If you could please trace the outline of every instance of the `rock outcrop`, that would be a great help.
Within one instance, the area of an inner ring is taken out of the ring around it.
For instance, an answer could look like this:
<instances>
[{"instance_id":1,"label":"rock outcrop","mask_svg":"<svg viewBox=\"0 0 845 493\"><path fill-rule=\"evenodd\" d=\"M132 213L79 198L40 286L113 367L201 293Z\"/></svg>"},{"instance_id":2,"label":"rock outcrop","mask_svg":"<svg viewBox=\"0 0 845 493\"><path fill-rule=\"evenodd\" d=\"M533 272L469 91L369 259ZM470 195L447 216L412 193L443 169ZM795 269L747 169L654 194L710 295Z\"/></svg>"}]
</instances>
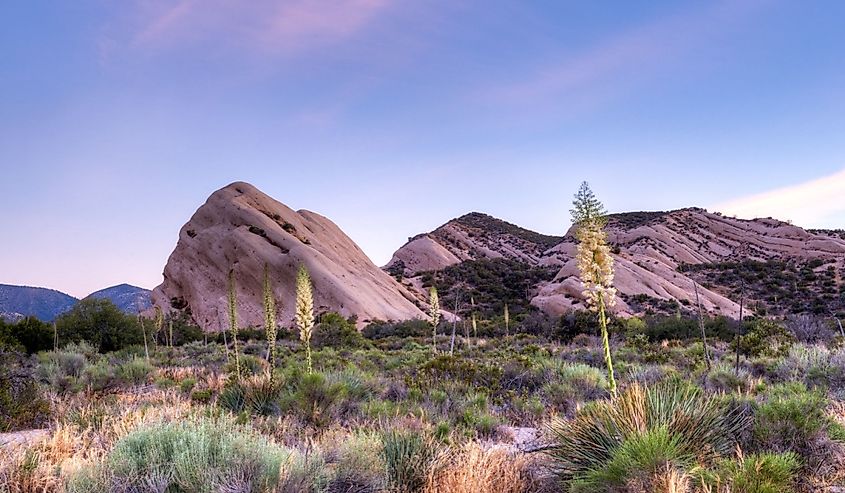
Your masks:
<instances>
[{"instance_id":1,"label":"rock outcrop","mask_svg":"<svg viewBox=\"0 0 845 493\"><path fill-rule=\"evenodd\" d=\"M236 182L214 192L180 231L178 242L165 267L163 283L152 291L152 302L166 311L185 310L204 330L215 331L228 327L227 294L228 273L234 269L237 289L239 326L259 326L263 325L262 292L264 265L268 265L278 308L278 318L283 326L291 326L294 312L295 277L300 265L304 265L312 276L316 312L335 311L346 317L356 316L360 326L373 320L401 320L425 317L407 290L370 261L363 251L330 220L311 211L294 211L247 183Z\"/></svg>"},{"instance_id":2,"label":"rock outcrop","mask_svg":"<svg viewBox=\"0 0 845 493\"><path fill-rule=\"evenodd\" d=\"M732 262L783 262L794 266L813 261L810 268L827 269L835 274L827 284L843 286L841 275L845 266L845 234L833 231L810 231L772 218L749 220L730 218L698 208L690 208L667 212L638 212L611 215L607 229L609 242L613 245L616 270L615 285L621 295L614 309L620 316L641 313L644 305L661 303L695 309L697 285L702 308L710 313L736 317L739 311L735 287L719 281L725 277L701 275L699 267L723 267ZM553 280L537 284L530 295L532 304L553 315L584 307L581 287L574 258L577 246L571 230L562 237L542 235L478 213L474 213L451 221L432 232L416 236L398 250L385 268L392 273L405 275L409 286L419 285L418 275L426 271L438 271L463 261L494 258L515 259L530 265L553 266L560 269Z\"/></svg>"}]
</instances>

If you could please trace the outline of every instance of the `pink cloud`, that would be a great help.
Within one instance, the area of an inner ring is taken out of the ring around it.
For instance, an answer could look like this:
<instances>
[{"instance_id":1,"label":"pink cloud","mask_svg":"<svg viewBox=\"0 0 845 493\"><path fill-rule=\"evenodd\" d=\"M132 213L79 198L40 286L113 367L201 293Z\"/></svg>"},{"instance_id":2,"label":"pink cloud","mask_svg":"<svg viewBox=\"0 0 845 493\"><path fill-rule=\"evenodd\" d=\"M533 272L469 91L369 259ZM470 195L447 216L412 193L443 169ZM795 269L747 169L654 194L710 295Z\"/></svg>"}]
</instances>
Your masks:
<instances>
[{"instance_id":1,"label":"pink cloud","mask_svg":"<svg viewBox=\"0 0 845 493\"><path fill-rule=\"evenodd\" d=\"M572 96L581 102L585 100L600 100L607 96L606 89L602 84L609 82L616 88L652 69L670 61L699 44L708 42L717 34L756 10L765 0L719 2L705 10L686 12L644 24L606 39L583 51L571 54L563 58L547 62L535 72L520 80L491 87L482 93L488 98L499 102L516 104L547 101L552 97Z\"/></svg>"},{"instance_id":2,"label":"pink cloud","mask_svg":"<svg viewBox=\"0 0 845 493\"><path fill-rule=\"evenodd\" d=\"M246 2L231 0L183 0L176 2L145 1L139 4L139 22L132 39L132 46L165 49L186 44L221 43L251 52L270 53L294 53L314 47L342 41L359 33L391 5L391 0L253 0Z\"/></svg>"}]
</instances>

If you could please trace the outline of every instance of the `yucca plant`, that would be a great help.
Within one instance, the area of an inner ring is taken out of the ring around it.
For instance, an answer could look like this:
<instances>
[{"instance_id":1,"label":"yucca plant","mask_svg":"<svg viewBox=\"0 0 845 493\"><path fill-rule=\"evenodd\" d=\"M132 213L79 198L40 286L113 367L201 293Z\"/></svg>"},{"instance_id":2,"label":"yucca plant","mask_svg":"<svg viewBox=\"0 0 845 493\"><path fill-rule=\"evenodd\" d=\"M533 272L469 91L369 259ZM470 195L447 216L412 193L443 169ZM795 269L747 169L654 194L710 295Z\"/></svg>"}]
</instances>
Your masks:
<instances>
[{"instance_id":1,"label":"yucca plant","mask_svg":"<svg viewBox=\"0 0 845 493\"><path fill-rule=\"evenodd\" d=\"M237 307L235 277L234 269L231 269L229 273L228 282L228 287L227 291L228 295L228 307L230 328L233 340L233 347L236 369L236 375L238 380L241 378L240 369L239 349L238 338Z\"/></svg>"},{"instance_id":2,"label":"yucca plant","mask_svg":"<svg viewBox=\"0 0 845 493\"><path fill-rule=\"evenodd\" d=\"M153 338L154 344L158 345L157 344L157 339L164 325L164 319L163 312L159 306L155 306L155 311L154 324L155 332Z\"/></svg>"},{"instance_id":3,"label":"yucca plant","mask_svg":"<svg viewBox=\"0 0 845 493\"><path fill-rule=\"evenodd\" d=\"M300 332L300 339L304 343L306 351L306 362L309 375L313 373L312 362L311 346L310 342L314 326L313 301L312 283L308 272L304 265L301 265L297 274L296 289L296 304L295 317L297 326Z\"/></svg>"},{"instance_id":4,"label":"yucca plant","mask_svg":"<svg viewBox=\"0 0 845 493\"><path fill-rule=\"evenodd\" d=\"M431 323L433 330L432 348L435 353L437 352L437 329L440 319L440 306L438 293L436 287L432 286L429 291L429 315L431 319Z\"/></svg>"},{"instance_id":5,"label":"yucca plant","mask_svg":"<svg viewBox=\"0 0 845 493\"><path fill-rule=\"evenodd\" d=\"M477 320L475 310L475 306L474 297L471 297L471 305L472 309L471 316L471 323L473 331L473 336L477 341Z\"/></svg>"},{"instance_id":6,"label":"yucca plant","mask_svg":"<svg viewBox=\"0 0 845 493\"><path fill-rule=\"evenodd\" d=\"M265 330L268 347L267 354L267 360L269 364L269 373L272 374L275 364L277 329L276 312L277 314L276 304L272 288L269 271L269 265L265 262L264 269L263 304L265 319Z\"/></svg>"},{"instance_id":7,"label":"yucca plant","mask_svg":"<svg viewBox=\"0 0 845 493\"><path fill-rule=\"evenodd\" d=\"M578 245L576 260L584 290L583 294L587 305L590 310L598 312L599 322L611 394L616 395L616 386L607 325L606 308L614 306L616 291L613 287L613 261L604 228L607 223L607 214L604 207L591 190L587 182L583 182L573 202L571 213Z\"/></svg>"},{"instance_id":8,"label":"yucca plant","mask_svg":"<svg viewBox=\"0 0 845 493\"><path fill-rule=\"evenodd\" d=\"M736 445L736 437L750 425L750 420L737 411L728 407L718 396L705 394L700 388L684 382L668 381L649 388L635 383L614 399L595 402L582 408L572 420L555 419L547 428L555 443L545 450L552 460L554 473L576 491L611 491L613 481L622 481L627 474L637 474L636 468L654 468L668 465L680 471L691 465L708 466L731 454ZM657 470L638 471L653 474Z\"/></svg>"}]
</instances>

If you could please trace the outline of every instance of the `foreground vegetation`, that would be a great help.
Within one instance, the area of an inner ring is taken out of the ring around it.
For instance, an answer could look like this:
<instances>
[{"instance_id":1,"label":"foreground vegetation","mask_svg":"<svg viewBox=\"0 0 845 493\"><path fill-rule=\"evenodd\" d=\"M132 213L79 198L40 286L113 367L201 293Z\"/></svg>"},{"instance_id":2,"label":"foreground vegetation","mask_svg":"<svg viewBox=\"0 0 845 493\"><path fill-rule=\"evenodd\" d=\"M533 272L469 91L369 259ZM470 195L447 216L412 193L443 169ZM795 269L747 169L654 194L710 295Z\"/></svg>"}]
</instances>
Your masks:
<instances>
[{"instance_id":1,"label":"foreground vegetation","mask_svg":"<svg viewBox=\"0 0 845 493\"><path fill-rule=\"evenodd\" d=\"M172 344L149 333L148 349L128 332L117 350L104 350L99 330L80 340L30 352L15 336L33 329L4 326L6 345L0 375L0 428L6 431L46 427L47 437L0 447L0 492L68 491L199 492L209 491L372 492L386 491L469 492L809 492L844 484L845 350L835 327L822 324L810 339L787 323L756 319L745 322L738 366L732 342L736 325L718 318L706 321L711 361L709 368L692 319L670 317L608 321L619 396L611 400L601 338L594 314L574 313L555 321L528 315L512 322L508 338L501 323L484 319L475 338L458 334L453 354L449 355L451 326L442 322L433 352L431 326L424 321L373 324L359 333L352 322L332 313L317 318L311 338L313 372L309 372L305 345L298 334L280 327L274 351L268 351L265 331L241 329L237 365L231 338L228 346L177 324ZM266 355L274 354L272 370Z\"/></svg>"}]
</instances>

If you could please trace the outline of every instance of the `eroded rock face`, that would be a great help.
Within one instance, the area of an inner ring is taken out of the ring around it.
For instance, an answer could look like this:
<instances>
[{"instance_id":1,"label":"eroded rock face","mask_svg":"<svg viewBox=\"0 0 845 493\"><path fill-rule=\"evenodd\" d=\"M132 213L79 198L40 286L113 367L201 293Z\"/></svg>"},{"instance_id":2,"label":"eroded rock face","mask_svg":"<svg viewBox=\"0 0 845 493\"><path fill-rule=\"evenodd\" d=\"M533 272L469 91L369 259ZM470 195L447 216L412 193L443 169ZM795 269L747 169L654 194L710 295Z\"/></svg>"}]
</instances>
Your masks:
<instances>
[{"instance_id":1,"label":"eroded rock face","mask_svg":"<svg viewBox=\"0 0 845 493\"><path fill-rule=\"evenodd\" d=\"M611 215L607 229L609 242L615 247L615 285L621 295L613 311L621 315L639 313L633 300L644 299L677 302L689 309L694 309L696 301L694 273L682 267L712 265L743 260L805 262L815 259L826 261L819 269L833 268L841 273L845 267L845 233L825 231L811 231L774 219L739 220L697 208L690 208L667 212L641 212ZM451 221L432 232L417 236L397 251L386 268L392 272L401 271L408 286L416 286L415 276L424 271L441 270L462 261L504 257L535 265L560 267L553 281L538 284L531 295L531 303L552 315L559 315L569 310L584 308L582 290L575 262L576 244L571 231L562 237L542 235L481 214L474 213ZM738 300L730 287L707 282L704 276L698 275L698 294L703 310L736 318L739 312Z\"/></svg>"},{"instance_id":2,"label":"eroded rock face","mask_svg":"<svg viewBox=\"0 0 845 493\"><path fill-rule=\"evenodd\" d=\"M266 195L248 183L236 182L216 191L181 229L178 242L165 267L163 283L152 291L152 302L166 311L187 310L203 329L213 331L228 328L227 282L230 269L234 269L237 289L239 326L263 326L262 294L264 265L268 264L278 307L278 319L283 326L292 326L295 294L295 277L300 264L310 271L314 287L315 311L336 311L345 317L356 316L360 326L372 320L406 320L425 316L412 300L412 295L392 278L372 263L358 246L327 218L309 211L295 211Z\"/></svg>"}]
</instances>

